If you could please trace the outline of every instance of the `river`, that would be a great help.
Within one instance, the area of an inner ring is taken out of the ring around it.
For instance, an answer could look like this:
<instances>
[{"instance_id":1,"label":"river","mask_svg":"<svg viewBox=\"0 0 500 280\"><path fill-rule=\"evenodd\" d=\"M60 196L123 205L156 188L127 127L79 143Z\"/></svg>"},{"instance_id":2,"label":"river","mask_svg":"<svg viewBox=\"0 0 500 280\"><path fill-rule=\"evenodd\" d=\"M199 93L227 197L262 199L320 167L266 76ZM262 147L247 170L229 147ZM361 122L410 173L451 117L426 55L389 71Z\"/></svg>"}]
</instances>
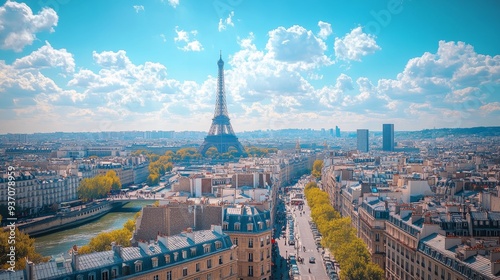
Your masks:
<instances>
[{"instance_id":1,"label":"river","mask_svg":"<svg viewBox=\"0 0 500 280\"><path fill-rule=\"evenodd\" d=\"M35 243L36 251L45 256L51 256L58 255L70 249L74 245L80 246L88 244L91 238L102 232L109 231L121 228L127 220L133 218L135 214L134 212L110 212L102 217L89 223L81 225L77 227L56 232L43 236L35 238ZM131 202L123 207L137 207L151 204L151 202Z\"/></svg>"}]
</instances>

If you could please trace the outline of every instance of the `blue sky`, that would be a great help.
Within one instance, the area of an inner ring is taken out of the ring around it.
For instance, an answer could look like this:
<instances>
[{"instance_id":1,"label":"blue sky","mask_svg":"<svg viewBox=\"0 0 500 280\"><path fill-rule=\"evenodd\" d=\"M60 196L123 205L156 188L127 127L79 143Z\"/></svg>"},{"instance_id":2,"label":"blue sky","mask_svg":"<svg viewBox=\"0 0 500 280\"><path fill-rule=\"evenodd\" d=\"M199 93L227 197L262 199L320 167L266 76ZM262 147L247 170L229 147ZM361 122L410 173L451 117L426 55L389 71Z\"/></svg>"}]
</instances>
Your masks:
<instances>
[{"instance_id":1,"label":"blue sky","mask_svg":"<svg viewBox=\"0 0 500 280\"><path fill-rule=\"evenodd\" d=\"M233 0L198 1L190 0L81 1L71 0L37 0L24 2L2 1L0 14L0 133L22 133L64 131L183 130L208 131L213 116L218 55L221 49L225 66L227 102L233 128L236 132L263 129L339 127L345 131L363 128L380 131L383 123L394 123L396 131L447 127L498 126L500 118L500 25L498 1L330 1L277 1Z\"/></svg>"}]
</instances>

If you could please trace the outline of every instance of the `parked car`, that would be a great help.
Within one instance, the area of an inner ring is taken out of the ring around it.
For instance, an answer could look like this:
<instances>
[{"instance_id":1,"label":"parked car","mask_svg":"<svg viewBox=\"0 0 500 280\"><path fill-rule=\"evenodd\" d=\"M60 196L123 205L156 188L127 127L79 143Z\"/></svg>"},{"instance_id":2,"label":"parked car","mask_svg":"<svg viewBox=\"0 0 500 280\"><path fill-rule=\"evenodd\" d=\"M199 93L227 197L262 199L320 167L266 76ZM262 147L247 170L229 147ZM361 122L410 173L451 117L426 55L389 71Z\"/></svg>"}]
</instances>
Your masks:
<instances>
[{"instance_id":1,"label":"parked car","mask_svg":"<svg viewBox=\"0 0 500 280\"><path fill-rule=\"evenodd\" d=\"M309 259L309 263L315 263L315 258L314 257L310 257Z\"/></svg>"}]
</instances>

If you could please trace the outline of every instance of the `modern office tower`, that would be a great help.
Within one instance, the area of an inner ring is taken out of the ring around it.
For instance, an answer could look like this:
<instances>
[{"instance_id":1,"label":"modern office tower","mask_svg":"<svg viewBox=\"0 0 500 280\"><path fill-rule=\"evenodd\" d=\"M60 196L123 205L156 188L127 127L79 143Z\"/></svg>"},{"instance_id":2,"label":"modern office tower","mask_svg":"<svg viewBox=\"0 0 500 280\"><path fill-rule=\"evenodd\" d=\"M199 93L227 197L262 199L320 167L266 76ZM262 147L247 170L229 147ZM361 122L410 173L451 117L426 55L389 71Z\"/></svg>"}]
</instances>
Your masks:
<instances>
[{"instance_id":1,"label":"modern office tower","mask_svg":"<svg viewBox=\"0 0 500 280\"><path fill-rule=\"evenodd\" d=\"M394 151L394 124L383 124L383 150L386 151Z\"/></svg>"},{"instance_id":2,"label":"modern office tower","mask_svg":"<svg viewBox=\"0 0 500 280\"><path fill-rule=\"evenodd\" d=\"M361 152L368 152L369 150L369 130L367 129L358 129L357 132L357 150L359 150Z\"/></svg>"},{"instance_id":3,"label":"modern office tower","mask_svg":"<svg viewBox=\"0 0 500 280\"><path fill-rule=\"evenodd\" d=\"M338 138L342 137L340 135L340 129L337 125L335 129L336 137Z\"/></svg>"}]
</instances>

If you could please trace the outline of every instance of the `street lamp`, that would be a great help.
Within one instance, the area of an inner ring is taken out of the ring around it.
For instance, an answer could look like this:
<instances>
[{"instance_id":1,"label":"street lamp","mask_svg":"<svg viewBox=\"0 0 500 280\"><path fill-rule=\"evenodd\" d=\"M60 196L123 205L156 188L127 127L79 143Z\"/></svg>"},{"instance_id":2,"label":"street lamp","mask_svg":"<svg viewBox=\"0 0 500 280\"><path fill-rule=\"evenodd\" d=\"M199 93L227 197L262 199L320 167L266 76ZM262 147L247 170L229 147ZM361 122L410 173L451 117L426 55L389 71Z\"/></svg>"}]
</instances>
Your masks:
<instances>
[{"instance_id":1,"label":"street lamp","mask_svg":"<svg viewBox=\"0 0 500 280\"><path fill-rule=\"evenodd\" d=\"M286 249L286 259L288 259L288 253Z\"/></svg>"}]
</instances>

